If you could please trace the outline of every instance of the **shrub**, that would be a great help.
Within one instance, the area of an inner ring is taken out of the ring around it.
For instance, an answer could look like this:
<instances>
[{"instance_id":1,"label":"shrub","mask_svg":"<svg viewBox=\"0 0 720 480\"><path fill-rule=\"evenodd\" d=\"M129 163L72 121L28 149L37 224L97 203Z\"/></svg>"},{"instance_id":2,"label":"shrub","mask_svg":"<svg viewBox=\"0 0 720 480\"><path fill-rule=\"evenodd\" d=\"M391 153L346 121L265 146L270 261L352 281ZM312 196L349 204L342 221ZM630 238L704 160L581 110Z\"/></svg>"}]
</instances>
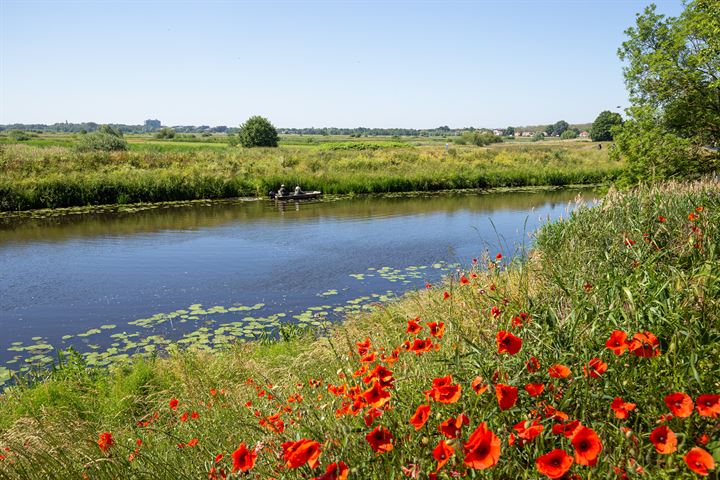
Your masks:
<instances>
[{"instance_id":1,"label":"shrub","mask_svg":"<svg viewBox=\"0 0 720 480\"><path fill-rule=\"evenodd\" d=\"M253 116L240 126L239 137L240 144L244 147L248 148L255 147L277 147L279 138L276 128L266 118L259 116Z\"/></svg>"},{"instance_id":2,"label":"shrub","mask_svg":"<svg viewBox=\"0 0 720 480\"><path fill-rule=\"evenodd\" d=\"M166 127L165 127L155 134L155 137L159 139L171 139L175 137L176 133L173 129Z\"/></svg>"},{"instance_id":3,"label":"shrub","mask_svg":"<svg viewBox=\"0 0 720 480\"><path fill-rule=\"evenodd\" d=\"M578 138L579 134L576 129L568 129L563 132L560 136L560 138L564 140L567 139L573 139Z\"/></svg>"},{"instance_id":4,"label":"shrub","mask_svg":"<svg viewBox=\"0 0 720 480\"><path fill-rule=\"evenodd\" d=\"M84 135L82 135L77 145L77 150L82 152L91 151L123 151L128 150L128 143L124 138L111 134L97 131Z\"/></svg>"}]
</instances>

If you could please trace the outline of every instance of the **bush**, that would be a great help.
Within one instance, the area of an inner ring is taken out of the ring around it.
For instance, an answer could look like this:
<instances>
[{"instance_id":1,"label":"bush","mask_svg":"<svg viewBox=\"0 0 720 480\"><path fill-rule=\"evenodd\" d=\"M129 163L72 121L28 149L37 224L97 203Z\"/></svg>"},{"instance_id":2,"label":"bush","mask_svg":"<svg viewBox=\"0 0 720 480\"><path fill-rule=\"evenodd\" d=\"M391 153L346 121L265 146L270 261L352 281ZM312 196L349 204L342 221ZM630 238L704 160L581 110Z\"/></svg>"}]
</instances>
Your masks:
<instances>
[{"instance_id":1,"label":"bush","mask_svg":"<svg viewBox=\"0 0 720 480\"><path fill-rule=\"evenodd\" d=\"M570 130L565 130L560 136L560 138L564 140L569 139L573 139L578 138L579 135L577 131L573 129L568 129Z\"/></svg>"},{"instance_id":2,"label":"bush","mask_svg":"<svg viewBox=\"0 0 720 480\"><path fill-rule=\"evenodd\" d=\"M545 134L544 136L543 132L537 132L532 136L531 140L534 142L539 141L543 141L545 138Z\"/></svg>"},{"instance_id":3,"label":"bush","mask_svg":"<svg viewBox=\"0 0 720 480\"><path fill-rule=\"evenodd\" d=\"M97 131L84 135L82 135L77 145L77 150L82 152L91 151L123 151L128 150L128 143L124 138L111 134Z\"/></svg>"},{"instance_id":4,"label":"bush","mask_svg":"<svg viewBox=\"0 0 720 480\"><path fill-rule=\"evenodd\" d=\"M14 141L25 141L30 140L31 136L26 132L19 130L11 130L8 134L9 138Z\"/></svg>"},{"instance_id":5,"label":"bush","mask_svg":"<svg viewBox=\"0 0 720 480\"><path fill-rule=\"evenodd\" d=\"M173 129L165 127L155 134L156 139L171 139L175 137L176 133Z\"/></svg>"},{"instance_id":6,"label":"bush","mask_svg":"<svg viewBox=\"0 0 720 480\"><path fill-rule=\"evenodd\" d=\"M459 137L454 140L454 142L461 145L470 144L478 146L484 146L495 143L499 143L503 141L501 137L496 136L491 133L475 131L467 131L462 133Z\"/></svg>"},{"instance_id":7,"label":"bush","mask_svg":"<svg viewBox=\"0 0 720 480\"><path fill-rule=\"evenodd\" d=\"M239 137L240 144L244 147L248 148L255 147L277 147L279 138L276 128L266 118L259 116L253 116L240 126Z\"/></svg>"}]
</instances>

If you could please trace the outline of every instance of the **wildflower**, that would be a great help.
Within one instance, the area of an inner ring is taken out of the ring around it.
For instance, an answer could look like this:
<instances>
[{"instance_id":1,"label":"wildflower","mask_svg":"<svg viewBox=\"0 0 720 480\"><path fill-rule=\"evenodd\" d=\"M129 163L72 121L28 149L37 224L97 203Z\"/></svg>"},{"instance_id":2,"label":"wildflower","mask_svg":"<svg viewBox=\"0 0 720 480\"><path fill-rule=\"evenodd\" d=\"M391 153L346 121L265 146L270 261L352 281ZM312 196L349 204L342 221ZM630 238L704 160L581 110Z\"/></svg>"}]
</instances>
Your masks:
<instances>
[{"instance_id":1,"label":"wildflower","mask_svg":"<svg viewBox=\"0 0 720 480\"><path fill-rule=\"evenodd\" d=\"M663 454L669 454L675 452L677 449L677 438L673 431L664 425L656 428L652 431L649 437L650 440L653 444L657 452Z\"/></svg>"},{"instance_id":2,"label":"wildflower","mask_svg":"<svg viewBox=\"0 0 720 480\"><path fill-rule=\"evenodd\" d=\"M393 437L389 430L382 426L378 426L366 435L366 440L374 451L378 453L386 453L393 450L393 445L392 443Z\"/></svg>"},{"instance_id":3,"label":"wildflower","mask_svg":"<svg viewBox=\"0 0 720 480\"><path fill-rule=\"evenodd\" d=\"M545 387L546 386L542 383L529 383L524 386L524 388L529 395L534 397L540 395L544 391Z\"/></svg>"},{"instance_id":4,"label":"wildflower","mask_svg":"<svg viewBox=\"0 0 720 480\"><path fill-rule=\"evenodd\" d=\"M440 470L449 460L454 453L454 449L447 444L445 440L441 440L435 448L432 453L434 458L438 463L436 468L436 472Z\"/></svg>"},{"instance_id":5,"label":"wildflower","mask_svg":"<svg viewBox=\"0 0 720 480\"><path fill-rule=\"evenodd\" d=\"M699 474L705 476L709 476L709 470L713 470L715 467L715 463L713 457L705 450L698 447L694 447L682 458L690 469Z\"/></svg>"},{"instance_id":6,"label":"wildflower","mask_svg":"<svg viewBox=\"0 0 720 480\"><path fill-rule=\"evenodd\" d=\"M365 414L363 418L365 423L367 427L369 427L373 424L375 419L381 417L383 412L380 409L376 408L370 408Z\"/></svg>"},{"instance_id":7,"label":"wildflower","mask_svg":"<svg viewBox=\"0 0 720 480\"><path fill-rule=\"evenodd\" d=\"M182 422L186 422L189 416L189 414L188 412L184 412L182 416L180 417L180 421Z\"/></svg>"},{"instance_id":8,"label":"wildflower","mask_svg":"<svg viewBox=\"0 0 720 480\"><path fill-rule=\"evenodd\" d=\"M666 218L661 215L658 215L657 218L658 222L663 223L667 222L666 221Z\"/></svg>"},{"instance_id":9,"label":"wildflower","mask_svg":"<svg viewBox=\"0 0 720 480\"><path fill-rule=\"evenodd\" d=\"M704 446L705 444L706 446L709 441L709 437L707 434L704 434L700 435L696 440L696 445Z\"/></svg>"},{"instance_id":10,"label":"wildflower","mask_svg":"<svg viewBox=\"0 0 720 480\"><path fill-rule=\"evenodd\" d=\"M191 447L196 447L199 442L198 438L194 438L190 440L187 445Z\"/></svg>"},{"instance_id":11,"label":"wildflower","mask_svg":"<svg viewBox=\"0 0 720 480\"><path fill-rule=\"evenodd\" d=\"M379 408L386 404L390 399L390 393L385 390L378 381L374 381L372 387L362 393L362 397L367 403L369 405L375 408Z\"/></svg>"},{"instance_id":12,"label":"wildflower","mask_svg":"<svg viewBox=\"0 0 720 480\"><path fill-rule=\"evenodd\" d=\"M486 428L486 425L483 421L470 436L467 441L463 446L465 454L464 460L464 464L469 467L475 469L486 469L494 466L498 461L501 451L501 443L499 438L491 431Z\"/></svg>"},{"instance_id":13,"label":"wildflower","mask_svg":"<svg viewBox=\"0 0 720 480\"><path fill-rule=\"evenodd\" d=\"M592 284L586 281L583 285L583 288L586 293L590 292L592 290L593 286Z\"/></svg>"},{"instance_id":14,"label":"wildflower","mask_svg":"<svg viewBox=\"0 0 720 480\"><path fill-rule=\"evenodd\" d=\"M497 259L495 260L499 260L498 261L502 259L503 257L502 253L498 253L495 258Z\"/></svg>"},{"instance_id":15,"label":"wildflower","mask_svg":"<svg viewBox=\"0 0 720 480\"><path fill-rule=\"evenodd\" d=\"M580 465L589 466L593 466L596 464L598 455L602 450L602 443L595 431L587 427L581 427L574 434L571 441L575 451L575 461Z\"/></svg>"},{"instance_id":16,"label":"wildflower","mask_svg":"<svg viewBox=\"0 0 720 480\"><path fill-rule=\"evenodd\" d=\"M191 419L198 419L200 416L198 412L197 411L193 411L191 414Z\"/></svg>"},{"instance_id":17,"label":"wildflower","mask_svg":"<svg viewBox=\"0 0 720 480\"><path fill-rule=\"evenodd\" d=\"M617 356L623 355L624 351L628 349L627 335L625 332L618 330L614 330L605 345L609 349Z\"/></svg>"},{"instance_id":18,"label":"wildflower","mask_svg":"<svg viewBox=\"0 0 720 480\"><path fill-rule=\"evenodd\" d=\"M561 449L556 449L544 455L543 455L536 459L536 466L538 471L542 474L552 479L557 479L563 476L570 468L573 463L573 458Z\"/></svg>"},{"instance_id":19,"label":"wildflower","mask_svg":"<svg viewBox=\"0 0 720 480\"><path fill-rule=\"evenodd\" d=\"M501 316L502 312L497 306L493 306L491 310L491 316L495 318L499 318Z\"/></svg>"},{"instance_id":20,"label":"wildflower","mask_svg":"<svg viewBox=\"0 0 720 480\"><path fill-rule=\"evenodd\" d=\"M646 358L658 356L661 354L659 347L659 341L652 333L648 332L636 333L628 345L628 349L633 352L636 356Z\"/></svg>"},{"instance_id":21,"label":"wildflower","mask_svg":"<svg viewBox=\"0 0 720 480\"><path fill-rule=\"evenodd\" d=\"M611 404L611 408L615 413L616 418L620 419L624 419L628 418L630 412L636 408L636 403L630 403L626 402L620 397L616 397Z\"/></svg>"},{"instance_id":22,"label":"wildflower","mask_svg":"<svg viewBox=\"0 0 720 480\"><path fill-rule=\"evenodd\" d=\"M97 443L101 451L106 452L114 445L114 440L111 432L101 432L98 437Z\"/></svg>"},{"instance_id":23,"label":"wildflower","mask_svg":"<svg viewBox=\"0 0 720 480\"><path fill-rule=\"evenodd\" d=\"M463 275L460 280L460 284L463 285L468 285L470 283L468 279Z\"/></svg>"},{"instance_id":24,"label":"wildflower","mask_svg":"<svg viewBox=\"0 0 720 480\"><path fill-rule=\"evenodd\" d=\"M553 425L552 429L552 433L558 435L562 434L567 438L573 438L576 432L578 432L583 426L578 419L567 423Z\"/></svg>"},{"instance_id":25,"label":"wildflower","mask_svg":"<svg viewBox=\"0 0 720 480\"><path fill-rule=\"evenodd\" d=\"M357 348L358 346L358 354L361 356L365 356L370 351L371 347L371 343L368 337L362 342L356 342Z\"/></svg>"},{"instance_id":26,"label":"wildflower","mask_svg":"<svg viewBox=\"0 0 720 480\"><path fill-rule=\"evenodd\" d=\"M693 402L690 396L681 392L676 392L665 396L664 401L667 406L675 417L685 418L690 416L694 408Z\"/></svg>"},{"instance_id":27,"label":"wildflower","mask_svg":"<svg viewBox=\"0 0 720 480\"><path fill-rule=\"evenodd\" d=\"M513 407L517 401L518 395L518 389L515 387L503 384L495 384L495 391L498 403L501 410L506 410Z\"/></svg>"},{"instance_id":28,"label":"wildflower","mask_svg":"<svg viewBox=\"0 0 720 480\"><path fill-rule=\"evenodd\" d=\"M377 357L377 352L371 352L373 353L369 353L364 356L360 358L359 362L364 363L371 363L376 361Z\"/></svg>"},{"instance_id":29,"label":"wildflower","mask_svg":"<svg viewBox=\"0 0 720 480\"><path fill-rule=\"evenodd\" d=\"M695 210L696 213L701 213L704 209L704 207L702 206L698 206L700 207L696 207Z\"/></svg>"},{"instance_id":30,"label":"wildflower","mask_svg":"<svg viewBox=\"0 0 720 480\"><path fill-rule=\"evenodd\" d=\"M696 213L690 213L688 216L688 220L692 222L693 221L697 220L700 217L694 214Z\"/></svg>"},{"instance_id":31,"label":"wildflower","mask_svg":"<svg viewBox=\"0 0 720 480\"><path fill-rule=\"evenodd\" d=\"M256 450L248 450L244 442L239 445L239 446L231 455L233 462L233 467L232 472L234 473L238 471L246 472L254 467L257 456ZM220 455L216 456L215 463L218 463L222 458Z\"/></svg>"},{"instance_id":32,"label":"wildflower","mask_svg":"<svg viewBox=\"0 0 720 480\"><path fill-rule=\"evenodd\" d=\"M408 320L407 325L408 323L407 332L408 333L415 335L419 333L422 329L422 326L418 323L419 317L417 317L414 319Z\"/></svg>"},{"instance_id":33,"label":"wildflower","mask_svg":"<svg viewBox=\"0 0 720 480\"><path fill-rule=\"evenodd\" d=\"M448 376L433 379L431 389L425 392L429 397L438 402L446 404L451 404L457 402L461 395L461 386L458 384L452 385L452 375L446 375Z\"/></svg>"},{"instance_id":34,"label":"wildflower","mask_svg":"<svg viewBox=\"0 0 720 480\"><path fill-rule=\"evenodd\" d=\"M179 404L179 402L176 398L172 398L169 402L169 406L171 410L176 410Z\"/></svg>"},{"instance_id":35,"label":"wildflower","mask_svg":"<svg viewBox=\"0 0 720 480\"><path fill-rule=\"evenodd\" d=\"M478 395L483 393L488 389L488 385L483 383L483 378L480 376L476 376L474 380L472 381L471 386L471 387Z\"/></svg>"},{"instance_id":36,"label":"wildflower","mask_svg":"<svg viewBox=\"0 0 720 480\"><path fill-rule=\"evenodd\" d=\"M556 364L549 367L548 371L550 376L554 378L566 378L570 375L571 371L568 367L560 364Z\"/></svg>"},{"instance_id":37,"label":"wildflower","mask_svg":"<svg viewBox=\"0 0 720 480\"><path fill-rule=\"evenodd\" d=\"M348 476L349 472L349 467L342 461L338 462L334 462L328 465L324 474L310 480L346 480Z\"/></svg>"},{"instance_id":38,"label":"wildflower","mask_svg":"<svg viewBox=\"0 0 720 480\"><path fill-rule=\"evenodd\" d=\"M425 288L428 289L432 289L432 284L431 284L427 282L426 281Z\"/></svg>"},{"instance_id":39,"label":"wildflower","mask_svg":"<svg viewBox=\"0 0 720 480\"><path fill-rule=\"evenodd\" d=\"M320 443L304 438L296 442L286 442L282 444L283 452L283 457L286 468L297 468L306 464L311 468L316 468L319 463L318 459L320 455Z\"/></svg>"},{"instance_id":40,"label":"wildflower","mask_svg":"<svg viewBox=\"0 0 720 480\"><path fill-rule=\"evenodd\" d=\"M416 338L413 343L409 350L416 353L416 355L421 355L421 354L429 351L433 346L432 342L430 338L424 340Z\"/></svg>"},{"instance_id":41,"label":"wildflower","mask_svg":"<svg viewBox=\"0 0 720 480\"><path fill-rule=\"evenodd\" d=\"M526 367L528 372L530 373L534 373L539 371L540 369L540 363L533 355L526 363Z\"/></svg>"},{"instance_id":42,"label":"wildflower","mask_svg":"<svg viewBox=\"0 0 720 480\"><path fill-rule=\"evenodd\" d=\"M439 339L443 338L445 325L444 322L429 322L427 324L430 330L430 334L434 337Z\"/></svg>"},{"instance_id":43,"label":"wildflower","mask_svg":"<svg viewBox=\"0 0 720 480\"><path fill-rule=\"evenodd\" d=\"M430 405L421 405L417 407L415 412L410 419L410 424L414 426L417 431L427 422L430 412Z\"/></svg>"},{"instance_id":44,"label":"wildflower","mask_svg":"<svg viewBox=\"0 0 720 480\"><path fill-rule=\"evenodd\" d=\"M628 247L630 247L636 244L637 243L633 240L627 237L625 237L624 240L624 244Z\"/></svg>"},{"instance_id":45,"label":"wildflower","mask_svg":"<svg viewBox=\"0 0 720 480\"><path fill-rule=\"evenodd\" d=\"M511 333L503 330L497 333L496 340L499 354L506 353L513 355L517 353L521 348L522 344L522 340Z\"/></svg>"},{"instance_id":46,"label":"wildflower","mask_svg":"<svg viewBox=\"0 0 720 480\"><path fill-rule=\"evenodd\" d=\"M696 402L696 406L698 413L702 416L708 416L713 418L717 418L720 413L720 395L716 394L704 394L697 397Z\"/></svg>"},{"instance_id":47,"label":"wildflower","mask_svg":"<svg viewBox=\"0 0 720 480\"><path fill-rule=\"evenodd\" d=\"M540 422L536 419L531 423L524 420L517 423L513 426L513 430L518 431L518 437L521 439L529 442L541 434L544 429L543 425L539 423Z\"/></svg>"},{"instance_id":48,"label":"wildflower","mask_svg":"<svg viewBox=\"0 0 720 480\"><path fill-rule=\"evenodd\" d=\"M586 377L594 378L598 378L607 371L608 364L596 357L596 358L591 359L587 365L583 367L584 373Z\"/></svg>"},{"instance_id":49,"label":"wildflower","mask_svg":"<svg viewBox=\"0 0 720 480\"><path fill-rule=\"evenodd\" d=\"M446 300L448 300L450 298L450 294L446 291L444 291L443 295L443 299Z\"/></svg>"},{"instance_id":50,"label":"wildflower","mask_svg":"<svg viewBox=\"0 0 720 480\"><path fill-rule=\"evenodd\" d=\"M463 426L469 425L469 419L464 413L460 413L456 418L451 418L441 423L438 427L439 431L446 437L450 439L453 439L458 437Z\"/></svg>"}]
</instances>

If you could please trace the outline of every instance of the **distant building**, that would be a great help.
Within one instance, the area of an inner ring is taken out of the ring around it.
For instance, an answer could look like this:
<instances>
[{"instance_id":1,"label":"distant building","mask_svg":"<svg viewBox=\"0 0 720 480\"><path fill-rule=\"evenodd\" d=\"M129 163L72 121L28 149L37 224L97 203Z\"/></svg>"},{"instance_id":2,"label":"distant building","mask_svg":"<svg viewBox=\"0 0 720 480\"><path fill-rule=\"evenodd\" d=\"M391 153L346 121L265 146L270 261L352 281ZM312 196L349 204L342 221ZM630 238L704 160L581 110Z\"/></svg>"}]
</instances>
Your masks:
<instances>
[{"instance_id":1,"label":"distant building","mask_svg":"<svg viewBox=\"0 0 720 480\"><path fill-rule=\"evenodd\" d=\"M580 132L579 137L584 138L590 137L589 136L589 132L585 131L581 131L583 132Z\"/></svg>"},{"instance_id":2,"label":"distant building","mask_svg":"<svg viewBox=\"0 0 720 480\"><path fill-rule=\"evenodd\" d=\"M504 132L503 130L495 129L492 131L493 135L498 136L502 136Z\"/></svg>"},{"instance_id":3,"label":"distant building","mask_svg":"<svg viewBox=\"0 0 720 480\"><path fill-rule=\"evenodd\" d=\"M144 130L148 132L150 132L158 130L161 128L161 123L159 120L153 119L149 119L144 122Z\"/></svg>"}]
</instances>

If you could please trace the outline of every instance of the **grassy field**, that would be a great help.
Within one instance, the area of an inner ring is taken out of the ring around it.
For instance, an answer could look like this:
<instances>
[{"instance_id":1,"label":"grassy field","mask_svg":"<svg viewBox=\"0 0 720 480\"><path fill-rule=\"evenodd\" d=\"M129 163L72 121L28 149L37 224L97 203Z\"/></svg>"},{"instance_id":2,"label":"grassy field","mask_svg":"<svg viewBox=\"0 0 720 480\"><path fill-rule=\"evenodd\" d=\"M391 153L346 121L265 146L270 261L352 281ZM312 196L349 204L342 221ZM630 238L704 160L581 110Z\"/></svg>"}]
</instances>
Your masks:
<instances>
[{"instance_id":1,"label":"grassy field","mask_svg":"<svg viewBox=\"0 0 720 480\"><path fill-rule=\"evenodd\" d=\"M542 228L529 258L508 265L495 251L471 270L352 319L319 337L317 332L284 331L280 341L240 344L212 354L180 350L165 358L143 359L107 371L87 368L71 355L61 367L36 382L21 382L0 397L0 478L158 478L319 478L396 479L407 478L619 478L690 479L703 472L715 475L714 461L720 460L720 236L720 184L715 180L687 184L670 184L621 193L611 191L598 208L580 208L565 220Z\"/></svg>"},{"instance_id":2,"label":"grassy field","mask_svg":"<svg viewBox=\"0 0 720 480\"><path fill-rule=\"evenodd\" d=\"M72 145L76 137L64 135L45 135L20 143L10 143L8 138L0 140L0 211L92 205L259 196L278 188L281 183L338 194L423 191L463 188L482 188L601 183L619 177L624 165L607 159L607 145L600 151L596 144L582 141L509 142L486 147L454 145L446 151L443 140L382 138L381 139L297 136L283 138L279 149L241 149L216 140L180 141L157 140L146 136L128 136L130 150L126 152L77 152Z\"/></svg>"}]
</instances>

